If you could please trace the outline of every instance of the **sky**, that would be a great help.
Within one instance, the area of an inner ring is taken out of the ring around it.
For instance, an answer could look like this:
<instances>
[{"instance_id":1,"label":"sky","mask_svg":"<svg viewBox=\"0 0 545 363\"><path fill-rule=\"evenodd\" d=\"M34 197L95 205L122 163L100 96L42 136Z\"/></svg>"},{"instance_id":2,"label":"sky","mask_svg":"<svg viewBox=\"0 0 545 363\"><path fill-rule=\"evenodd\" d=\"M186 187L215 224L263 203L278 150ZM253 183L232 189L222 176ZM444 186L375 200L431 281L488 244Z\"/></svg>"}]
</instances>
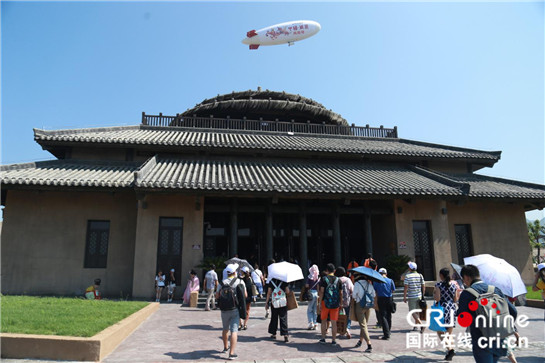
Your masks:
<instances>
[{"instance_id":1,"label":"sky","mask_svg":"<svg viewBox=\"0 0 545 363\"><path fill-rule=\"evenodd\" d=\"M176 115L215 95L258 88L298 94L315 100L357 125L396 127L401 138L488 151L502 151L501 159L494 167L481 170L480 174L541 184L545 184L544 59L544 1L510 2L369 1L331 2L174 1L164 2L45 2L1 1L1 164L9 164L54 159L33 140L33 128L51 130L140 124L142 113ZM291 46L279 45L250 50L241 42L247 31L292 20L315 20L323 27L318 34ZM527 213L529 219L545 218L544 210Z\"/></svg>"}]
</instances>

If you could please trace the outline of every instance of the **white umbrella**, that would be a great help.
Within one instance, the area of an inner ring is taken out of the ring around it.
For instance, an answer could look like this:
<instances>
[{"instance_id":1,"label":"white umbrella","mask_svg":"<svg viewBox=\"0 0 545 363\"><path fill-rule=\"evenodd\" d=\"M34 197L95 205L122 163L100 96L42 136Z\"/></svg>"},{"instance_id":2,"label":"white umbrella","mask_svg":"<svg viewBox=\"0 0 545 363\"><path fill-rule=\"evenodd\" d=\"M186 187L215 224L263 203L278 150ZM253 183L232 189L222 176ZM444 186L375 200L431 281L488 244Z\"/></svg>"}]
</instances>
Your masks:
<instances>
[{"instance_id":1,"label":"white umbrella","mask_svg":"<svg viewBox=\"0 0 545 363\"><path fill-rule=\"evenodd\" d=\"M520 295L525 295L527 292L525 284L523 282L519 272L516 268L503 259L487 254L480 254L482 255L473 256L464 258L464 263L474 265L479 269L481 279L488 284L497 287L506 295L510 297L516 297Z\"/></svg>"},{"instance_id":2,"label":"white umbrella","mask_svg":"<svg viewBox=\"0 0 545 363\"><path fill-rule=\"evenodd\" d=\"M304 278L301 268L297 265L292 263L286 262L280 262L278 263L274 263L268 266L268 275L267 279L268 283L272 278L277 279L284 282L289 283L293 281L300 280Z\"/></svg>"}]
</instances>

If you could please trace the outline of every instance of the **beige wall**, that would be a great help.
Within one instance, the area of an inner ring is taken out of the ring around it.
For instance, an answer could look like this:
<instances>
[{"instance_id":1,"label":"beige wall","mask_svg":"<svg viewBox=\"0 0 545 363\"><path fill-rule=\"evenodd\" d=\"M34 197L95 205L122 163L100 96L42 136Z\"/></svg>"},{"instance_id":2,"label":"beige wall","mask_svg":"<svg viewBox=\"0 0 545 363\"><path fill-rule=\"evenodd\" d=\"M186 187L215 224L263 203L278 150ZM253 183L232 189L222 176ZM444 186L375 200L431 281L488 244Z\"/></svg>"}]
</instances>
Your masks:
<instances>
[{"instance_id":1,"label":"beige wall","mask_svg":"<svg viewBox=\"0 0 545 363\"><path fill-rule=\"evenodd\" d=\"M452 242L452 255L457 257L456 250L454 224L470 224L473 243L474 254L490 254L504 259L519 270L525 283L530 284L533 280L533 269L524 208L521 204L494 202L469 202L460 206L453 203L448 203L449 226Z\"/></svg>"},{"instance_id":2,"label":"beige wall","mask_svg":"<svg viewBox=\"0 0 545 363\"><path fill-rule=\"evenodd\" d=\"M451 262L458 263L454 225L459 224L469 224L471 228L474 255L487 253L505 259L519 270L525 283L530 283L533 277L530 248L529 244L524 210L522 205L512 203L490 202L469 202L459 206L453 202L420 200L410 204L400 200L395 202L394 211L396 216L397 248L398 253L414 257L414 248L412 232L412 220L427 220L431 222L436 274L443 267L449 267ZM400 249L400 242L406 242L407 249ZM402 213L398 213L398 207L402 207ZM446 207L446 216L441 210Z\"/></svg>"},{"instance_id":3,"label":"beige wall","mask_svg":"<svg viewBox=\"0 0 545 363\"><path fill-rule=\"evenodd\" d=\"M101 291L105 295L113 297L125 296L131 293L132 283L136 213L136 200L133 192L116 193L106 192L66 192L9 190L7 196L4 217L1 246L2 294L38 294L81 295L96 277L102 279ZM107 268L84 268L87 222L93 220L110 220L110 229Z\"/></svg>"},{"instance_id":4,"label":"beige wall","mask_svg":"<svg viewBox=\"0 0 545 363\"><path fill-rule=\"evenodd\" d=\"M397 246L398 255L407 255L414 258L414 250L412 222L415 220L426 220L430 221L433 244L433 249L435 261L435 275L437 276L440 269L444 267L448 267L452 261L451 252L451 246L448 225L448 219L447 215L442 214L442 208L446 208L446 202L438 200L417 200L410 204L406 202L397 200L394 204L394 211L396 218ZM404 249L400 248L400 242L405 242L406 248ZM398 211L399 207L403 209L400 214Z\"/></svg>"},{"instance_id":5,"label":"beige wall","mask_svg":"<svg viewBox=\"0 0 545 363\"><path fill-rule=\"evenodd\" d=\"M143 203L139 204L137 220L136 244L134 258L133 297L146 298L154 297L154 280L156 272L157 249L160 217L183 217L183 240L181 273L182 279L181 284L178 288L175 295L180 296L187 283L189 270L200 264L203 257L203 223L204 201L202 197L162 194L146 195ZM192 245L199 245L200 249L193 249ZM197 211L197 200L200 207Z\"/></svg>"}]
</instances>

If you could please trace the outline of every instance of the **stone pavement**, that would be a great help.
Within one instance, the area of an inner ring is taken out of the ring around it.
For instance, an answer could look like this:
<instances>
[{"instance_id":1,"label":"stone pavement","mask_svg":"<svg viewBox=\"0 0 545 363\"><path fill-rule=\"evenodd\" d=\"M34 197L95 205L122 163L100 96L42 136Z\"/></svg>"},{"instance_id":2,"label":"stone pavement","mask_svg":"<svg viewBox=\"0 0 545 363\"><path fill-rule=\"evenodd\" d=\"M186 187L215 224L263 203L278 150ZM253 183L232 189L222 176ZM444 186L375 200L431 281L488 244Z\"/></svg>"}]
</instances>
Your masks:
<instances>
[{"instance_id":1,"label":"stone pavement","mask_svg":"<svg viewBox=\"0 0 545 363\"><path fill-rule=\"evenodd\" d=\"M398 312L394 314L392 339L388 341L379 340L383 331L371 327L370 332L374 353L364 354L365 344L359 349L354 348L359 332L356 323L352 329L352 339L338 338L340 349L318 343L319 331L307 331L306 305L301 305L298 309L288 312L290 340L287 344L279 339L275 341L271 340L267 331L269 320L264 318L264 307L252 309L247 331L240 332L236 352L238 356L237 362L287 362L291 363L330 362L434 362L443 360L445 352L440 345L433 348L435 332L427 331L422 335L418 333L412 333L406 319L408 311L406 303L398 303ZM107 363L132 362L170 362L175 361L196 362L224 362L228 354L222 354L220 311L205 312L201 309L182 307L178 304L166 303L111 353L103 362ZM529 317L529 326L519 329L520 335L528 339L528 348L515 348L515 354L519 362L545 362L545 334L544 309L519 307L519 313ZM473 361L470 349L457 349L457 355L453 358L453 362L469 362ZM407 336L420 336L421 342L420 348L414 344L407 348ZM2 360L9 363L32 362L27 360ZM463 333L464 329L457 326L453 334ZM370 319L373 326L376 322L373 312ZM508 358L502 358L500 362L508 362ZM332 341L329 334L328 341Z\"/></svg>"},{"instance_id":2,"label":"stone pavement","mask_svg":"<svg viewBox=\"0 0 545 363\"><path fill-rule=\"evenodd\" d=\"M374 353L364 354L365 344L359 349L354 348L359 332L356 323L352 329L352 339L339 338L340 349L318 343L319 331L307 331L306 305L301 305L298 309L288 312L288 322L290 337L290 343L284 343L280 338L275 341L271 340L267 331L269 320L264 318L264 308L260 307L252 309L247 331L240 331L236 352L239 362L298 362L367 362L371 361L420 362L441 361L446 353L441 346L429 347L437 336L435 332L428 331L423 334L412 333L406 319L408 309L406 304L398 302L398 312L394 314L392 339L388 341L379 340L383 330L371 328L370 332ZM200 309L181 307L177 304L162 304L160 309L146 321L111 354L105 359L105 363L130 362L190 361L209 362L224 362L228 355L220 353L223 347L221 340L221 319L219 311L204 311ZM543 319L544 310L535 308L519 307L519 313L529 316L529 326L519 330L521 337L528 337L528 348L515 349L515 354L520 362L545 362L545 323ZM427 347L413 346L407 349L407 337L415 335L430 341ZM464 362L473 361L470 349L458 349L458 353L452 361ZM464 332L464 328L458 327L454 330L455 335ZM370 319L372 324L377 323L373 312ZM508 361L506 357L500 361Z\"/></svg>"}]
</instances>

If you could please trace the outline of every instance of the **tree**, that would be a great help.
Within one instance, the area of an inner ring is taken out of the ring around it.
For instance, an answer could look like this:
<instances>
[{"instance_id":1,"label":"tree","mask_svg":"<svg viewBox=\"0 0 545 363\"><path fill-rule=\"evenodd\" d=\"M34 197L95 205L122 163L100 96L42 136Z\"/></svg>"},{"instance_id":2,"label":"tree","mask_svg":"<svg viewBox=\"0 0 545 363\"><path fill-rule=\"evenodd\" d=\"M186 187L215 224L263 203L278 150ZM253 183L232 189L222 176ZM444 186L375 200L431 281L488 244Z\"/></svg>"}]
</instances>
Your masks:
<instances>
[{"instance_id":1,"label":"tree","mask_svg":"<svg viewBox=\"0 0 545 363\"><path fill-rule=\"evenodd\" d=\"M534 222L527 222L529 241L532 248L537 248L537 263L540 264L540 249L545 246L545 225L540 222L537 218Z\"/></svg>"}]
</instances>

